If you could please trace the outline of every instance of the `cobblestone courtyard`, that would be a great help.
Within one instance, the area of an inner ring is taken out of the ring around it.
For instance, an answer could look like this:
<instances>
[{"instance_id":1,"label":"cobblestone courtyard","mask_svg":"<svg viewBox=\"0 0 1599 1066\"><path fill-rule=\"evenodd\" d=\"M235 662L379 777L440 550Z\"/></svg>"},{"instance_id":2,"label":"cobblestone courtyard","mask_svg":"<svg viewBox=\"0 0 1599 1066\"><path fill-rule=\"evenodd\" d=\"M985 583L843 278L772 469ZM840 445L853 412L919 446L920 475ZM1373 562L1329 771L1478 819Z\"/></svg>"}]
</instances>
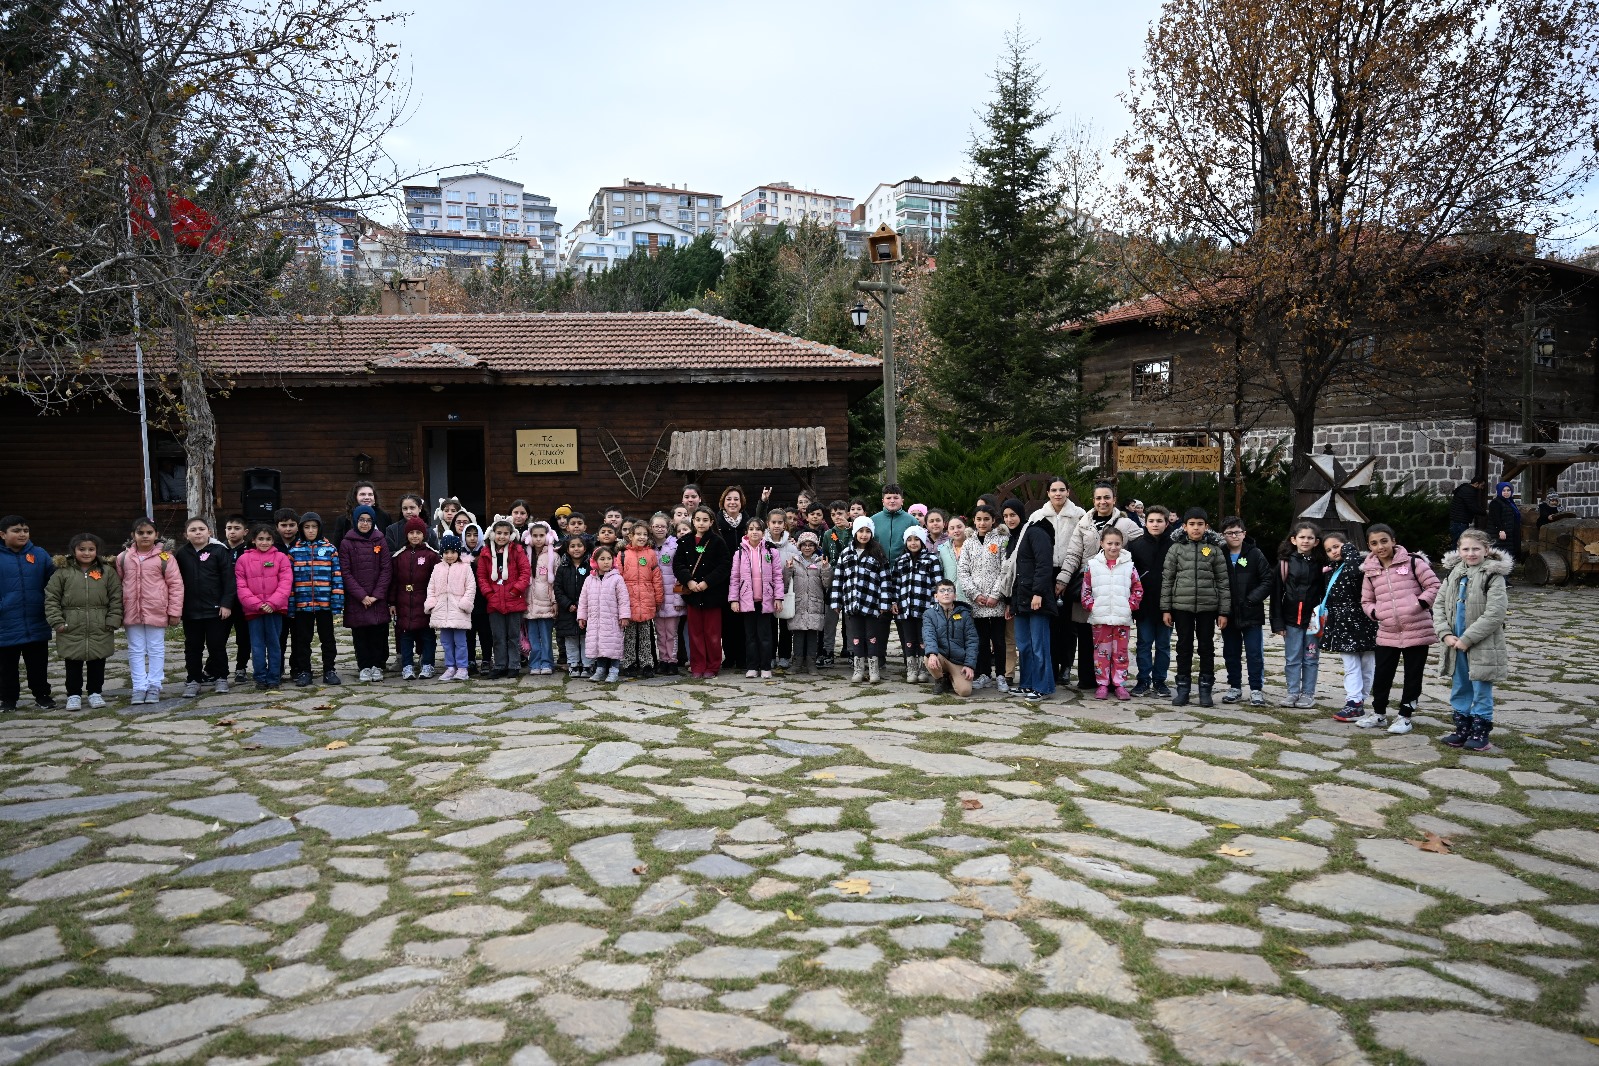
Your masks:
<instances>
[{"instance_id":1,"label":"cobblestone courtyard","mask_svg":"<svg viewBox=\"0 0 1599 1066\"><path fill-rule=\"evenodd\" d=\"M1494 750L1476 756L1443 747L1445 687L1432 676L1413 735L1370 734L1329 720L1342 698L1337 662L1324 663L1317 711L1103 702L1065 691L1036 709L983 692L964 702L896 682L865 689L829 675L764 682L669 679L609 686L547 678L459 683L399 682L219 696L74 714L24 712L1 721L0 1062L374 1065L429 1062L667 1064L1243 1063L1247 1066L1599 1064L1599 639L1599 591L1513 588L1514 683L1501 687ZM1268 677L1280 676L1281 644L1268 640Z\"/></svg>"}]
</instances>

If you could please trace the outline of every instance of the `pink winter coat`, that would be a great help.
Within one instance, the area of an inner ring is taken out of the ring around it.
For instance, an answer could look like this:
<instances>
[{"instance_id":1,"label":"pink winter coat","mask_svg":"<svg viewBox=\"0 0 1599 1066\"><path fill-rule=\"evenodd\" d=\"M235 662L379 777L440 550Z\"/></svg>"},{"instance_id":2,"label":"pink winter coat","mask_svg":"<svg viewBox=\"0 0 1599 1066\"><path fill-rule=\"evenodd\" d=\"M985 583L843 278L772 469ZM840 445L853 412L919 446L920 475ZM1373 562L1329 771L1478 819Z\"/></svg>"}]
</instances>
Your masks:
<instances>
[{"instance_id":1,"label":"pink winter coat","mask_svg":"<svg viewBox=\"0 0 1599 1066\"><path fill-rule=\"evenodd\" d=\"M473 565L462 557L452 564L440 562L433 571L429 581L424 608L429 614L429 624L436 629L472 630L472 611L477 593L477 585Z\"/></svg>"},{"instance_id":2,"label":"pink winter coat","mask_svg":"<svg viewBox=\"0 0 1599 1066\"><path fill-rule=\"evenodd\" d=\"M1363 575L1362 610L1378 623L1377 643L1379 647L1401 648L1428 645L1436 642L1431 610L1439 588L1439 579L1423 556L1413 556L1402 546L1396 546L1391 564L1384 569L1374 553L1369 553L1360 565Z\"/></svg>"},{"instance_id":3,"label":"pink winter coat","mask_svg":"<svg viewBox=\"0 0 1599 1066\"><path fill-rule=\"evenodd\" d=\"M269 604L274 614L285 615L288 611L293 582L293 560L274 548L264 552L251 548L243 553L235 563L235 578L240 605L247 620L267 614L266 608Z\"/></svg>"},{"instance_id":4,"label":"pink winter coat","mask_svg":"<svg viewBox=\"0 0 1599 1066\"><path fill-rule=\"evenodd\" d=\"M528 605L523 617L530 619L553 619L557 613L553 582L560 559L547 544L543 554L530 555L531 578L528 594Z\"/></svg>"},{"instance_id":5,"label":"pink winter coat","mask_svg":"<svg viewBox=\"0 0 1599 1066\"><path fill-rule=\"evenodd\" d=\"M757 601L761 604L761 613L774 614L781 606L785 593L782 551L764 540L758 548L752 547L747 538L741 541L732 563L728 602L737 604L740 612L752 612ZM764 570L760 587L756 587L755 566L757 550L762 553L760 563Z\"/></svg>"},{"instance_id":6,"label":"pink winter coat","mask_svg":"<svg viewBox=\"0 0 1599 1066\"><path fill-rule=\"evenodd\" d=\"M622 659L624 646L622 623L630 618L630 603L626 584L615 568L605 573L591 572L584 584L579 600L577 614L579 621L585 624L584 648L586 657L591 661L598 658Z\"/></svg>"},{"instance_id":7,"label":"pink winter coat","mask_svg":"<svg viewBox=\"0 0 1599 1066\"><path fill-rule=\"evenodd\" d=\"M123 624L166 627L170 617L181 617L184 597L182 580L177 561L159 542L150 552L142 554L130 547L117 556L116 563L123 590Z\"/></svg>"}]
</instances>

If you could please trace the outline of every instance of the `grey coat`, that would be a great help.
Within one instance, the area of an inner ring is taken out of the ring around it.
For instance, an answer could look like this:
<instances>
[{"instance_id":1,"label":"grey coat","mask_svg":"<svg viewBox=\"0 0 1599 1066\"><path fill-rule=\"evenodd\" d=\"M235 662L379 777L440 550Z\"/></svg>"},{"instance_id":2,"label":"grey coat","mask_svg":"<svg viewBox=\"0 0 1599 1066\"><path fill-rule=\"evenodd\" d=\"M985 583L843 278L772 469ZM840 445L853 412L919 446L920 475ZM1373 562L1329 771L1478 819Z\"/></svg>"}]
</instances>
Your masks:
<instances>
[{"instance_id":1,"label":"grey coat","mask_svg":"<svg viewBox=\"0 0 1599 1066\"><path fill-rule=\"evenodd\" d=\"M1460 595L1462 578L1466 579L1466 626L1460 639L1465 643L1471 681L1499 682L1510 677L1505 631L1508 608L1508 595L1505 582L1514 564L1508 555L1498 549L1490 549L1483 563L1476 567L1468 567L1453 550L1444 557L1443 566L1448 569L1432 609L1434 629L1440 640L1454 633L1456 610ZM1444 645L1441 672L1443 677L1453 677L1456 650Z\"/></svg>"},{"instance_id":2,"label":"grey coat","mask_svg":"<svg viewBox=\"0 0 1599 1066\"><path fill-rule=\"evenodd\" d=\"M828 601L828 591L832 578L832 568L821 554L813 556L814 565L807 565L802 556L795 556L785 568L785 582L793 589L795 600L795 613L788 623L789 631L819 631L823 630Z\"/></svg>"}]
</instances>

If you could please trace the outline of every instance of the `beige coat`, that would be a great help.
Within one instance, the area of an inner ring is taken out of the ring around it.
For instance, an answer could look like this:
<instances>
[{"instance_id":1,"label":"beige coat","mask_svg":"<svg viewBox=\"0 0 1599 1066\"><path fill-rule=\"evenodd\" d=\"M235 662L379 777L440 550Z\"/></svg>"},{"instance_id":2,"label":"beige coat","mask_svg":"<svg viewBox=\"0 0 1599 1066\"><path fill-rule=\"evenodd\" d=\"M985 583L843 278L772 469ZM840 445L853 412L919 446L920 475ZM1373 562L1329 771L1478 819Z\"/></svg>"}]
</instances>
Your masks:
<instances>
[{"instance_id":1,"label":"beige coat","mask_svg":"<svg viewBox=\"0 0 1599 1066\"><path fill-rule=\"evenodd\" d=\"M1434 630L1440 640L1454 632L1462 578L1466 579L1466 626L1460 639L1465 643L1471 681L1503 682L1510 676L1505 631L1509 600L1505 582L1513 565L1507 554L1497 549L1490 549L1483 563L1473 568L1460 561L1457 551L1446 554L1442 563L1447 569L1432 610ZM1456 651L1445 644L1440 673L1447 678L1454 676Z\"/></svg>"}]
</instances>

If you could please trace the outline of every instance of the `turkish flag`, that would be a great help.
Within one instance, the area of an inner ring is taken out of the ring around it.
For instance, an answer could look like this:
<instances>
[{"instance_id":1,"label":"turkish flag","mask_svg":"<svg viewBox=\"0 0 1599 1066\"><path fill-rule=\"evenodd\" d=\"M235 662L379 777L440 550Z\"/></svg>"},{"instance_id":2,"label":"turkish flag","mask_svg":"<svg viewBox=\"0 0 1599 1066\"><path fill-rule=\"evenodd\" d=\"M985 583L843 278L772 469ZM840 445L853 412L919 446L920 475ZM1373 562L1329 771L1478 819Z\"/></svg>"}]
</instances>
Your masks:
<instances>
[{"instance_id":1,"label":"turkish flag","mask_svg":"<svg viewBox=\"0 0 1599 1066\"><path fill-rule=\"evenodd\" d=\"M175 239L179 245L192 249L202 249L219 255L226 250L227 242L218 230L215 216L187 199L169 191L167 195ZM153 186L149 178L130 167L131 224L135 234L158 239L154 221Z\"/></svg>"}]
</instances>

